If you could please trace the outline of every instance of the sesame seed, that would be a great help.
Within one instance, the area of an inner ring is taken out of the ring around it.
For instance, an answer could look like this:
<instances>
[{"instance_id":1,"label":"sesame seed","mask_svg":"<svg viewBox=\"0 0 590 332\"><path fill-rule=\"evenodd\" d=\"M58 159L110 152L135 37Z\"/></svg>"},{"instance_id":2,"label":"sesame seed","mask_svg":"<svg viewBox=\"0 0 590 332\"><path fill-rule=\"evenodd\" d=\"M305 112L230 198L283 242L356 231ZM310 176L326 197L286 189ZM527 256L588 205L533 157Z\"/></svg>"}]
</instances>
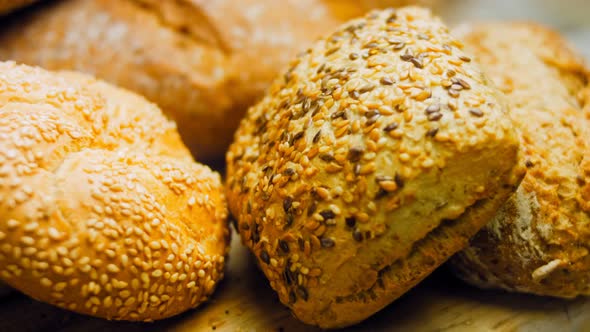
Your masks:
<instances>
[{"instance_id":1,"label":"sesame seed","mask_svg":"<svg viewBox=\"0 0 590 332\"><path fill-rule=\"evenodd\" d=\"M459 90L451 89L450 90L449 88L448 93L451 97L456 98L460 95Z\"/></svg>"},{"instance_id":2,"label":"sesame seed","mask_svg":"<svg viewBox=\"0 0 590 332\"><path fill-rule=\"evenodd\" d=\"M387 77L383 77L380 79L380 83L383 85L393 85L394 83L394 82L391 78Z\"/></svg>"},{"instance_id":3,"label":"sesame seed","mask_svg":"<svg viewBox=\"0 0 590 332\"><path fill-rule=\"evenodd\" d=\"M321 246L325 248L330 248L335 246L335 242L333 239L325 237L322 237L320 240Z\"/></svg>"},{"instance_id":4,"label":"sesame seed","mask_svg":"<svg viewBox=\"0 0 590 332\"><path fill-rule=\"evenodd\" d=\"M471 114L474 116L479 117L481 117L485 114L479 109L470 109L469 112Z\"/></svg>"},{"instance_id":5,"label":"sesame seed","mask_svg":"<svg viewBox=\"0 0 590 332\"><path fill-rule=\"evenodd\" d=\"M383 129L385 132L389 132L394 130L398 128L399 127L398 123L394 122L389 124Z\"/></svg>"},{"instance_id":6,"label":"sesame seed","mask_svg":"<svg viewBox=\"0 0 590 332\"><path fill-rule=\"evenodd\" d=\"M412 54L410 53L409 49L406 49L406 52L404 54L400 55L400 59L404 61L410 61L414 58Z\"/></svg>"},{"instance_id":7,"label":"sesame seed","mask_svg":"<svg viewBox=\"0 0 590 332\"><path fill-rule=\"evenodd\" d=\"M347 158L352 162L358 162L361 158L364 151L365 150L361 147L356 146L349 149L348 156Z\"/></svg>"},{"instance_id":8,"label":"sesame seed","mask_svg":"<svg viewBox=\"0 0 590 332\"><path fill-rule=\"evenodd\" d=\"M440 109L440 104L436 103L428 106L425 110L426 113L429 114L439 112L441 108Z\"/></svg>"},{"instance_id":9,"label":"sesame seed","mask_svg":"<svg viewBox=\"0 0 590 332\"><path fill-rule=\"evenodd\" d=\"M463 55L461 55L460 54L459 59L465 62L471 62L471 58L467 56Z\"/></svg>"},{"instance_id":10,"label":"sesame seed","mask_svg":"<svg viewBox=\"0 0 590 332\"><path fill-rule=\"evenodd\" d=\"M265 263L268 264L270 263L270 257L268 253L264 250L262 250L260 255L260 259Z\"/></svg>"},{"instance_id":11,"label":"sesame seed","mask_svg":"<svg viewBox=\"0 0 590 332\"><path fill-rule=\"evenodd\" d=\"M319 213L322 217L325 220L332 219L336 217L335 213L331 210L324 210Z\"/></svg>"},{"instance_id":12,"label":"sesame seed","mask_svg":"<svg viewBox=\"0 0 590 332\"><path fill-rule=\"evenodd\" d=\"M358 242L364 241L363 240L363 236L362 232L357 229L354 229L352 233L353 239Z\"/></svg>"},{"instance_id":13,"label":"sesame seed","mask_svg":"<svg viewBox=\"0 0 590 332\"><path fill-rule=\"evenodd\" d=\"M410 60L411 63L417 68L422 69L423 67L423 61L418 58L412 57Z\"/></svg>"},{"instance_id":14,"label":"sesame seed","mask_svg":"<svg viewBox=\"0 0 590 332\"><path fill-rule=\"evenodd\" d=\"M439 128L434 128L429 130L428 130L426 134L427 137L435 137L439 130Z\"/></svg>"},{"instance_id":15,"label":"sesame seed","mask_svg":"<svg viewBox=\"0 0 590 332\"><path fill-rule=\"evenodd\" d=\"M397 14L394 10L394 13L393 11L387 19L386 18L386 23L389 24L395 22L395 21L397 18Z\"/></svg>"},{"instance_id":16,"label":"sesame seed","mask_svg":"<svg viewBox=\"0 0 590 332\"><path fill-rule=\"evenodd\" d=\"M435 112L437 113L429 113L427 117L429 121L436 121L440 120L443 116L443 114L439 112Z\"/></svg>"},{"instance_id":17,"label":"sesame seed","mask_svg":"<svg viewBox=\"0 0 590 332\"><path fill-rule=\"evenodd\" d=\"M108 264L107 267L107 271L111 273L118 273L120 271L118 267L116 265L112 264Z\"/></svg>"},{"instance_id":18,"label":"sesame seed","mask_svg":"<svg viewBox=\"0 0 590 332\"><path fill-rule=\"evenodd\" d=\"M279 240L278 242L279 246L284 253L288 253L290 250L289 246L287 242L283 240Z\"/></svg>"},{"instance_id":19,"label":"sesame seed","mask_svg":"<svg viewBox=\"0 0 590 332\"><path fill-rule=\"evenodd\" d=\"M283 200L283 210L286 212L288 212L290 209L293 203L293 199L290 195Z\"/></svg>"}]
</instances>

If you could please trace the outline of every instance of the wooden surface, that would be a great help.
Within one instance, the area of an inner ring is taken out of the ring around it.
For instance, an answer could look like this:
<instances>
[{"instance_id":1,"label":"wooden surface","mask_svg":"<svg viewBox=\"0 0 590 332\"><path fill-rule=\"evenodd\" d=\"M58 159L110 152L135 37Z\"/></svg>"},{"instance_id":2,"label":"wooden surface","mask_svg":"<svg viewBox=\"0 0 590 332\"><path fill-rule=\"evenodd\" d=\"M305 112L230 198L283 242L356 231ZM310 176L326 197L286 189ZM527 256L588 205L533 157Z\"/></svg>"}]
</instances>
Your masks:
<instances>
[{"instance_id":1,"label":"wooden surface","mask_svg":"<svg viewBox=\"0 0 590 332\"><path fill-rule=\"evenodd\" d=\"M300 323L280 304L261 273L257 269L250 256L234 236L230 261L226 278L208 303L183 315L151 324L112 322L77 315L35 301L15 292L5 295L0 289L0 331L33 331L88 332L111 331L117 332L162 331L184 332L221 331L319 331ZM438 271L421 285L362 324L345 330L346 331L466 331L581 332L590 331L590 298L567 301L475 289L463 284L447 275L444 271Z\"/></svg>"}]
</instances>

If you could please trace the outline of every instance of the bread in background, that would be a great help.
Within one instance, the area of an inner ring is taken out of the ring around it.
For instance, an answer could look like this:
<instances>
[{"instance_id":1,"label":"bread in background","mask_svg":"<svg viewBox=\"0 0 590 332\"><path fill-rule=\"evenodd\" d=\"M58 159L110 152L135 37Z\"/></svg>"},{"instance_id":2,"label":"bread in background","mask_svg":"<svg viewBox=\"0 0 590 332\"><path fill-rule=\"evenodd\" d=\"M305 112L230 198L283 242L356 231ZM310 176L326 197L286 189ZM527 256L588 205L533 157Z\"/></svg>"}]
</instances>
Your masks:
<instances>
[{"instance_id":1,"label":"bread in background","mask_svg":"<svg viewBox=\"0 0 590 332\"><path fill-rule=\"evenodd\" d=\"M346 19L362 15L370 6L353 1L315 0L201 0L197 1L147 0L129 1L107 0L64 0L50 2L35 10L2 22L0 33L0 60L11 60L55 70L66 69L86 72L141 94L159 105L165 113L177 122L184 141L200 161L222 158L244 113L261 95L292 57L306 49L317 37L333 29Z\"/></svg>"},{"instance_id":2,"label":"bread in background","mask_svg":"<svg viewBox=\"0 0 590 332\"><path fill-rule=\"evenodd\" d=\"M519 163L527 168L527 174L518 189L502 207L490 223L471 242L471 246L452 259L452 266L461 278L477 286L569 298L581 295L590 295L590 160L590 121L590 73L581 58L558 33L533 23L475 23L458 28L456 35L465 41L468 49L494 82L508 97L511 115L521 134L522 152Z\"/></svg>"}]
</instances>

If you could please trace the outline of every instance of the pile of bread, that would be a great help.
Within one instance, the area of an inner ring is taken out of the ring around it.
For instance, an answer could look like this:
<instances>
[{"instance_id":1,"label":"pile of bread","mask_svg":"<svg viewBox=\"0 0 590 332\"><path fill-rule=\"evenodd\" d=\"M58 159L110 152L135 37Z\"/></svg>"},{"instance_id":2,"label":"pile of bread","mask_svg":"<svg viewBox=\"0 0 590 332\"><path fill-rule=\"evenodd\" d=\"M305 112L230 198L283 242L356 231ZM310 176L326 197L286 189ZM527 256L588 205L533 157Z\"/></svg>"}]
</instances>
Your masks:
<instances>
[{"instance_id":1,"label":"pile of bread","mask_svg":"<svg viewBox=\"0 0 590 332\"><path fill-rule=\"evenodd\" d=\"M10 10L33 1L0 1L0 102L0 280L34 298L71 310L108 319L150 321L175 315L206 301L223 275L230 234L228 217L231 212L243 244L249 248L280 299L301 321L328 329L359 323L402 295L446 262L459 277L476 286L567 298L590 294L590 86L590 70L559 34L533 23L473 23L450 30L426 8L399 6L418 1L244 0L171 1L47 0L9 14ZM226 178L193 160L215 164L225 156Z\"/></svg>"}]
</instances>

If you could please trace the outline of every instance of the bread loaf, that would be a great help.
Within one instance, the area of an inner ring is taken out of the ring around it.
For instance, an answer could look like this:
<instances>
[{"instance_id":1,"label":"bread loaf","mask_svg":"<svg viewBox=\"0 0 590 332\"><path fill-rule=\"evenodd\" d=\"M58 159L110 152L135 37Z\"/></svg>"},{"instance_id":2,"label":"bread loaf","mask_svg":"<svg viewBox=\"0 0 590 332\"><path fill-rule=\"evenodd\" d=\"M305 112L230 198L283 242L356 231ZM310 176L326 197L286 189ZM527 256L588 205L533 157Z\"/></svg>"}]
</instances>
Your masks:
<instances>
[{"instance_id":1,"label":"bread loaf","mask_svg":"<svg viewBox=\"0 0 590 332\"><path fill-rule=\"evenodd\" d=\"M410 289L456 252L485 224L520 180L516 167L518 140L500 94L462 50L462 44L450 36L445 26L427 10L410 7L371 13L363 19L351 21L323 39L291 63L289 70L275 82L264 99L250 110L238 129L227 156L227 192L231 211L244 244L250 248L280 299L303 322L329 328L346 326L365 319Z\"/></svg>"},{"instance_id":2,"label":"bread loaf","mask_svg":"<svg viewBox=\"0 0 590 332\"><path fill-rule=\"evenodd\" d=\"M361 15L369 6L358 5L357 1L325 0L200 0L196 1L148 0L65 0L50 2L38 10L15 16L11 21L2 22L0 36L0 59L17 61L50 69L63 69L83 71L137 92L161 106L166 114L177 121L182 138L199 159L208 160L223 158L235 130L246 109L258 99L274 78L296 53L304 50L321 34L336 27L342 20Z\"/></svg>"},{"instance_id":3,"label":"bread loaf","mask_svg":"<svg viewBox=\"0 0 590 332\"><path fill-rule=\"evenodd\" d=\"M222 276L228 243L227 212L219 175L193 161L189 151L183 146L174 124L166 120L157 107L138 96L83 75L74 73L53 73L12 63L0 63L0 280L34 298L67 309L109 319L148 321L172 316L197 305L207 299Z\"/></svg>"},{"instance_id":4,"label":"bread loaf","mask_svg":"<svg viewBox=\"0 0 590 332\"><path fill-rule=\"evenodd\" d=\"M472 284L487 288L495 288L561 297L574 297L578 295L590 295L590 169L590 145L589 127L590 105L589 73L582 60L558 34L539 25L522 23L490 23L465 26L456 33L465 40L469 49L501 90L508 96L512 116L521 133L522 153L519 163L527 169L527 174L518 189L497 213L489 225L472 240L471 246L455 257L452 265L459 276Z\"/></svg>"}]
</instances>

